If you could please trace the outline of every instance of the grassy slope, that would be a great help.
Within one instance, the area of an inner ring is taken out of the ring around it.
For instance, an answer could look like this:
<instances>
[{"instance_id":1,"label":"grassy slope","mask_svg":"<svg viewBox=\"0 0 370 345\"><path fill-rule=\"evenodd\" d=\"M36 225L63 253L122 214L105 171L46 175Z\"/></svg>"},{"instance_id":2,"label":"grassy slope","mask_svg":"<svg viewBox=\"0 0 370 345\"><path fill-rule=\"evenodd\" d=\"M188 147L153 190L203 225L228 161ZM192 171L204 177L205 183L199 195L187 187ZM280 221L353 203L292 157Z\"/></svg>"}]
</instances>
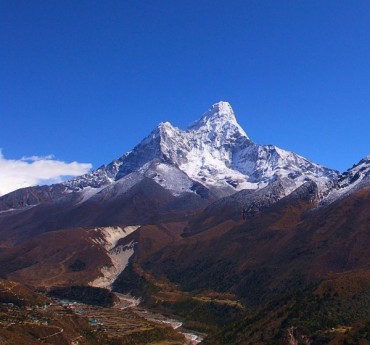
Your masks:
<instances>
[{"instance_id":1,"label":"grassy slope","mask_svg":"<svg viewBox=\"0 0 370 345\"><path fill-rule=\"evenodd\" d=\"M211 332L207 344L287 344L287 330L295 326L296 337L303 343L306 335L316 344L334 344L349 343L368 344L369 290L369 249L370 189L364 189L323 209L310 211L313 205L308 199L302 198L294 200L286 199L272 206L262 214L242 222L227 219L204 231L194 231L195 235L174 239L170 246L158 246L158 250L136 259L131 268L124 273L127 287L133 279L141 282L139 291L145 295L148 303L175 313L187 319L188 324ZM217 294L222 301L223 295L232 296L231 301L242 301L243 307L236 311L215 301L205 301L211 294Z\"/></svg>"}]
</instances>

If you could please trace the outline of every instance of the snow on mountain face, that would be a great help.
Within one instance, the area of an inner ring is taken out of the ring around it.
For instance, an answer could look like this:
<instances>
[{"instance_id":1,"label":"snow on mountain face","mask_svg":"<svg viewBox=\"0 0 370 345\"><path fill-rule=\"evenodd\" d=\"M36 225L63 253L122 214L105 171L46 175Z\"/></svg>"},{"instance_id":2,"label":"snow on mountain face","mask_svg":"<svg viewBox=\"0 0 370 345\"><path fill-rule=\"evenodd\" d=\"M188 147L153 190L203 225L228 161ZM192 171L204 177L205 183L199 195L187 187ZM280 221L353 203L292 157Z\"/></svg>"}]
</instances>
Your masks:
<instances>
[{"instance_id":1,"label":"snow on mountain face","mask_svg":"<svg viewBox=\"0 0 370 345\"><path fill-rule=\"evenodd\" d=\"M97 169L91 172L75 178L66 182L62 183L68 191L79 191L87 187L94 188L100 188L106 185L108 185L115 181L118 170L127 154L118 159L112 162L106 166L104 165Z\"/></svg>"},{"instance_id":2,"label":"snow on mountain face","mask_svg":"<svg viewBox=\"0 0 370 345\"><path fill-rule=\"evenodd\" d=\"M64 183L67 191L78 191L88 187L99 188L110 184L133 172L140 170L144 172L149 162L159 159L162 163L177 167L190 178L210 188L221 188L228 194L244 189L251 189L262 188L278 178L295 181L294 185L290 183L292 190L309 179L313 180L325 189L329 180L336 176L336 172L313 163L291 152L283 150L271 145L266 146L253 143L237 122L233 110L228 102L220 102L213 105L200 119L193 123L184 131L177 128L166 122L160 124L138 145L134 149L115 161L92 172ZM156 178L163 187L166 183L165 179ZM173 176L171 186L167 186L171 191L173 184ZM177 187L176 194L180 193Z\"/></svg>"},{"instance_id":3,"label":"snow on mountain face","mask_svg":"<svg viewBox=\"0 0 370 345\"><path fill-rule=\"evenodd\" d=\"M230 104L222 101L215 104L198 120L188 126L187 130L192 132L199 131L203 132L207 135L210 135L210 139L214 139L218 135L216 134L221 134L221 137L217 139L223 139L223 141L227 141L228 138L236 134L243 136L248 139L249 139L247 135L237 122L232 108Z\"/></svg>"},{"instance_id":4,"label":"snow on mountain face","mask_svg":"<svg viewBox=\"0 0 370 345\"><path fill-rule=\"evenodd\" d=\"M336 172L313 163L291 152L285 151L272 145L264 146L253 143L237 122L230 104L226 102L219 102L211 107L200 119L192 124L184 131L174 127L169 122L162 123L124 158L115 179L119 179L133 171L137 171L155 158L160 160L164 163L177 167L192 179L210 188L223 190L228 194L244 189L254 189L263 187L279 178L287 180L291 191L309 179L313 180L324 187L327 182L336 175Z\"/></svg>"},{"instance_id":5,"label":"snow on mountain face","mask_svg":"<svg viewBox=\"0 0 370 345\"><path fill-rule=\"evenodd\" d=\"M278 178L281 179L287 183L294 181L290 190L292 190L309 180L315 181L318 185L320 190L325 190L330 183L331 179L337 175L337 172L319 165L311 162L304 158L292 152L286 151L272 145L258 145L256 164L253 172L250 176L250 181L256 182L259 186L268 184L273 180Z\"/></svg>"},{"instance_id":6,"label":"snow on mountain face","mask_svg":"<svg viewBox=\"0 0 370 345\"><path fill-rule=\"evenodd\" d=\"M343 189L360 184L362 181L366 179L366 180L370 179L370 155L361 160L360 162L356 164L338 177L338 187L339 189Z\"/></svg>"},{"instance_id":7,"label":"snow on mountain face","mask_svg":"<svg viewBox=\"0 0 370 345\"><path fill-rule=\"evenodd\" d=\"M337 177L333 182L333 187L329 190L327 195L321 204L325 205L352 192L357 190L366 185L370 186L370 155L361 160L351 168L345 172L337 176Z\"/></svg>"},{"instance_id":8,"label":"snow on mountain face","mask_svg":"<svg viewBox=\"0 0 370 345\"><path fill-rule=\"evenodd\" d=\"M175 195L194 192L194 182L204 186L220 196L229 195L244 189L257 189L262 188L277 180L281 180L288 193L309 180L315 181L318 185L321 194L325 193L332 180L336 178L337 172L313 163L300 156L271 145L260 145L253 143L237 122L233 110L228 102L220 102L215 104L197 121L193 123L185 130L179 129L166 122L160 124L131 151L126 153L120 158L89 173L58 185L46 186L49 190L42 190L43 201L54 200L67 193L74 192L81 192L81 203L110 186L118 186L108 189L112 192L123 186L119 181L133 173L140 175L134 178L149 177ZM43 187L31 187L32 191L25 192L27 199L22 204L29 205L29 194L35 195L37 188ZM3 209L14 208L16 202L9 198ZM38 197L35 197L32 205L37 204Z\"/></svg>"}]
</instances>

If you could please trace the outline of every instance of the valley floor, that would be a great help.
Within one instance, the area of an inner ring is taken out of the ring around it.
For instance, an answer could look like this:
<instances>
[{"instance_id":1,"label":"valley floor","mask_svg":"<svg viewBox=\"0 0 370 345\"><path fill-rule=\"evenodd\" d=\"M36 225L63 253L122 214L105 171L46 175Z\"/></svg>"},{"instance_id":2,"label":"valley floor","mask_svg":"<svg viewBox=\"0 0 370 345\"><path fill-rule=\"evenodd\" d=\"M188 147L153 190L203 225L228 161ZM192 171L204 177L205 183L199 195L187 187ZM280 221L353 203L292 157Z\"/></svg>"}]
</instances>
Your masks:
<instances>
[{"instance_id":1,"label":"valley floor","mask_svg":"<svg viewBox=\"0 0 370 345\"><path fill-rule=\"evenodd\" d=\"M100 307L74 302L68 302L64 301L66 307L70 309L87 320L94 329L101 331L106 334L109 339L116 339L121 337L125 337L129 338L136 337L141 333L150 332L159 327L165 329L169 327L173 329L175 333L180 334L184 338L179 337L179 340L172 339L152 343L154 344L167 344L195 345L201 342L204 335L197 333L193 333L182 328L182 322L177 320L168 318L160 314L153 313L143 308L139 307L139 300L130 296L116 293L120 300L114 307Z\"/></svg>"},{"instance_id":2,"label":"valley floor","mask_svg":"<svg viewBox=\"0 0 370 345\"><path fill-rule=\"evenodd\" d=\"M31 345L42 344L65 345L138 345L142 344L161 345L195 345L201 342L201 336L182 329L182 323L148 311L138 306L138 300L131 297L118 294L119 302L112 307L105 307L45 297L43 294L35 293L14 282L2 280L0 288L0 345Z\"/></svg>"}]
</instances>

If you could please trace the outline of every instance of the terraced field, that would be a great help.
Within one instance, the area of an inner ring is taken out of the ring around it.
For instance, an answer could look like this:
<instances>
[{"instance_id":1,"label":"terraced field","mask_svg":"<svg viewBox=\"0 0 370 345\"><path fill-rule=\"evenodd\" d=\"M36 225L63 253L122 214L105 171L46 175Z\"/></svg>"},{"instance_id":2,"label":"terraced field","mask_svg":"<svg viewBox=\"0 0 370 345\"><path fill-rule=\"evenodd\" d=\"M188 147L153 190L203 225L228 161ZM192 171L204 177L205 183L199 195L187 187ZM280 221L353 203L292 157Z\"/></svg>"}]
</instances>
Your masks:
<instances>
[{"instance_id":1,"label":"terraced field","mask_svg":"<svg viewBox=\"0 0 370 345\"><path fill-rule=\"evenodd\" d=\"M74 304L69 307L75 312L87 320L88 320L89 324L98 331L104 333L110 341L119 340L120 344L143 343L146 343L141 341L146 340L148 344L159 344L158 341L165 341L165 338L170 338L172 344L176 345L177 344L181 345L184 344L185 340L183 336L168 325L155 323L147 320L134 312L129 308L123 310L118 308L109 308L85 305L81 304Z\"/></svg>"},{"instance_id":2,"label":"terraced field","mask_svg":"<svg viewBox=\"0 0 370 345\"><path fill-rule=\"evenodd\" d=\"M74 345L178 345L191 345L199 343L192 334L185 334L175 327L181 327L181 322L176 322L138 308L135 299L122 299L113 307L107 307L95 306L51 298L34 292L18 283L0 279L0 345L29 345L33 344Z\"/></svg>"},{"instance_id":3,"label":"terraced field","mask_svg":"<svg viewBox=\"0 0 370 345\"><path fill-rule=\"evenodd\" d=\"M121 302L117 304L112 308L95 306L76 303L70 303L66 306L77 314L88 321L90 325L98 332L102 332L112 343L118 342L120 344L148 344L157 345L161 344L182 345L192 345L201 342L201 336L187 332L181 328L182 323L178 321L167 318L159 314L151 313L138 307L134 299L129 299L121 298Z\"/></svg>"}]
</instances>

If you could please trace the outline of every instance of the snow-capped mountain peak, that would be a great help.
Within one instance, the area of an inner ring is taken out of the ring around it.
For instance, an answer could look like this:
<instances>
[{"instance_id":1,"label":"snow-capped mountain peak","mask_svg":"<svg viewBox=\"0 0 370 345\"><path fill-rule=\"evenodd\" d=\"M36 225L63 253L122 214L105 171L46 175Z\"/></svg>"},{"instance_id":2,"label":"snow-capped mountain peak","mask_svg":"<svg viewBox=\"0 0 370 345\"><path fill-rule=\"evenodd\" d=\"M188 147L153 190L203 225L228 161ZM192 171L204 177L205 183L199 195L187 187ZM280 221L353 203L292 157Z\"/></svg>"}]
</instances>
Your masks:
<instances>
[{"instance_id":1,"label":"snow-capped mountain peak","mask_svg":"<svg viewBox=\"0 0 370 345\"><path fill-rule=\"evenodd\" d=\"M220 102L213 104L210 109L203 114L202 117L190 125L188 129L193 130L205 125L206 123L213 122L228 122L237 123L234 112L229 102L221 101Z\"/></svg>"},{"instance_id":2,"label":"snow-capped mountain peak","mask_svg":"<svg viewBox=\"0 0 370 345\"><path fill-rule=\"evenodd\" d=\"M192 123L187 129L189 131L206 131L214 133L231 132L236 132L240 135L248 138L247 134L244 131L238 123L235 117L234 111L229 103L224 101L220 101L220 102L213 104L211 108L198 120Z\"/></svg>"},{"instance_id":3,"label":"snow-capped mountain peak","mask_svg":"<svg viewBox=\"0 0 370 345\"><path fill-rule=\"evenodd\" d=\"M90 196L109 186L117 183L120 187L126 177L133 173L152 180L174 194L193 192L193 184L209 190L216 195L229 195L244 189L260 189L278 180L282 181L286 192L289 193L307 181L312 180L319 185L319 189L327 189L328 182L333 180L338 174L334 171L315 164L291 152L283 150L271 145L259 145L251 141L236 120L232 107L228 102L218 102L211 107L198 121L194 122L185 131L173 126L168 122L162 122L145 138L138 145L115 161L96 170L67 182L53 186L45 191L41 188L42 198L46 199L55 199L64 194L71 192L87 191ZM41 198L37 197L35 201L29 202L27 197L26 204L36 204ZM11 206L16 202L6 203Z\"/></svg>"}]
</instances>

